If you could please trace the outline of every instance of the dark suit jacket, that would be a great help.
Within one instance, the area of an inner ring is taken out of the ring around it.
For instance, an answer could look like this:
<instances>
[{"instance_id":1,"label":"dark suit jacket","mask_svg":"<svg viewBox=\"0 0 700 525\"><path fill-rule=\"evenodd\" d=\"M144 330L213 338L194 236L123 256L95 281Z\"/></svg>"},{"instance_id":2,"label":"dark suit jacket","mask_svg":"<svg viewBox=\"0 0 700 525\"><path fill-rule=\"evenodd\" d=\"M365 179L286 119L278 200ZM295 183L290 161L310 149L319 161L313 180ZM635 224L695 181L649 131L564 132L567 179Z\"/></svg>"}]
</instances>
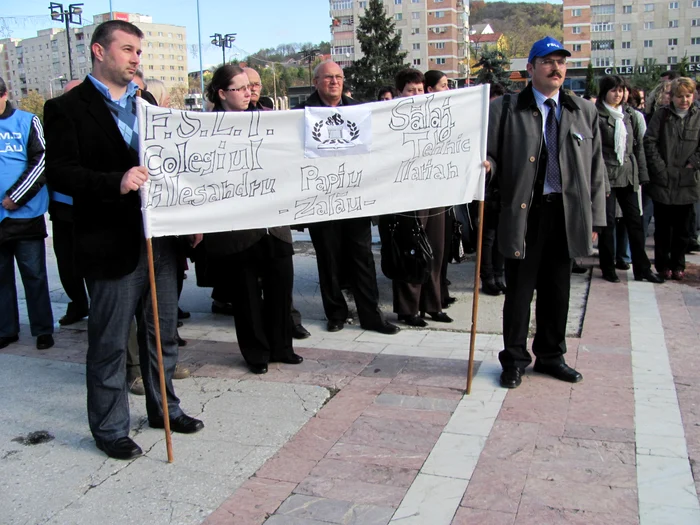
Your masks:
<instances>
[{"instance_id":1,"label":"dark suit jacket","mask_svg":"<svg viewBox=\"0 0 700 525\"><path fill-rule=\"evenodd\" d=\"M47 101L44 110L44 126L46 142L47 179L52 188L74 198L75 263L83 276L93 278L118 278L134 271L139 259L143 234L140 197L138 192L120 193L120 186L123 175L132 167L139 165L137 155L128 148L101 94L87 77L82 84L62 96ZM153 97L148 92L142 92L143 99L155 104Z\"/></svg>"}]
</instances>

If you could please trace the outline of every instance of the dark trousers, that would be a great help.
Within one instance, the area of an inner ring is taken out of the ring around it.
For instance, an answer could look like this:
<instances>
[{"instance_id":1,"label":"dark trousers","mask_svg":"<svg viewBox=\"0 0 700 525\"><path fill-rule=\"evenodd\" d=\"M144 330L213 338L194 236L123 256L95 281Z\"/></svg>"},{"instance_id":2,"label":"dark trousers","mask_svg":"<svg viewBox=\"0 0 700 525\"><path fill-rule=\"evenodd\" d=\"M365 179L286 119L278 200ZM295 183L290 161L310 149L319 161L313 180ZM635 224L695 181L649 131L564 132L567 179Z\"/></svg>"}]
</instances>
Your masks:
<instances>
[{"instance_id":1,"label":"dark trousers","mask_svg":"<svg viewBox=\"0 0 700 525\"><path fill-rule=\"evenodd\" d=\"M489 209L489 205L485 203L484 222L482 240L481 265L480 274L481 280L487 280L502 279L504 274L504 262L505 260L498 247L497 236L499 213L498 209Z\"/></svg>"},{"instance_id":2,"label":"dark trousers","mask_svg":"<svg viewBox=\"0 0 700 525\"><path fill-rule=\"evenodd\" d=\"M652 200L648 195L643 187L641 188L642 196L642 202L643 214L642 218L643 226L643 230L645 239L647 238L649 225L654 214L654 204Z\"/></svg>"},{"instance_id":3,"label":"dark trousers","mask_svg":"<svg viewBox=\"0 0 700 525\"><path fill-rule=\"evenodd\" d=\"M0 246L0 337L13 337L19 334L20 329L19 320L18 302L15 277L15 259L24 287L27 307L30 323L31 335L36 336L53 333L53 317L49 293L46 265L45 246L44 238L34 240L19 240L3 242Z\"/></svg>"},{"instance_id":4,"label":"dark trousers","mask_svg":"<svg viewBox=\"0 0 700 525\"><path fill-rule=\"evenodd\" d=\"M74 310L78 312L87 312L89 306L87 293L83 277L77 272L74 257L74 245L73 222L53 218L52 222L53 244L54 251L56 258L58 271L61 284L66 294L70 300L68 307L68 311Z\"/></svg>"},{"instance_id":5,"label":"dark trousers","mask_svg":"<svg viewBox=\"0 0 700 525\"><path fill-rule=\"evenodd\" d=\"M615 260L616 262L620 261L630 263L631 261L631 255L628 235L624 220L616 217L615 222ZM642 228L644 227L642 218Z\"/></svg>"},{"instance_id":6,"label":"dark trousers","mask_svg":"<svg viewBox=\"0 0 700 525\"><path fill-rule=\"evenodd\" d=\"M384 322L378 306L379 297L373 253L371 247L371 224L369 218L356 218L310 224L309 230L316 254L322 300L327 319L333 321L345 321L348 316L348 309L341 287L341 268L345 269L356 304L361 325L365 327L372 327Z\"/></svg>"},{"instance_id":7,"label":"dark trousers","mask_svg":"<svg viewBox=\"0 0 700 525\"><path fill-rule=\"evenodd\" d=\"M658 272L681 270L685 270L685 253L690 240L688 228L688 224L693 204L677 205L668 205L654 201L654 208L655 230L654 234L655 252L655 266Z\"/></svg>"},{"instance_id":8,"label":"dark trousers","mask_svg":"<svg viewBox=\"0 0 700 525\"><path fill-rule=\"evenodd\" d=\"M452 256L452 236L453 238L454 225L456 221L453 211L448 206L444 215L444 246L440 276L440 296L443 305L450 296L449 295L447 272L450 260ZM421 310L425 311L424 305L422 305Z\"/></svg>"},{"instance_id":9,"label":"dark trousers","mask_svg":"<svg viewBox=\"0 0 700 525\"><path fill-rule=\"evenodd\" d=\"M599 236L600 267L603 272L610 273L615 272L615 202L619 203L627 232L634 270L635 274L640 274L649 269L651 265L645 251L645 240L643 230L642 218L640 212L637 194L631 185L621 188L611 188L611 192L606 199L606 216L607 226L601 229Z\"/></svg>"},{"instance_id":10,"label":"dark trousers","mask_svg":"<svg viewBox=\"0 0 700 525\"><path fill-rule=\"evenodd\" d=\"M400 315L417 315L422 307L424 311L433 313L442 311L442 303L440 291L441 287L440 277L444 248L444 208L434 208L416 211L416 215L422 224L433 251L433 259L431 263L431 272L429 280L423 284L411 284L393 279L392 283L394 312Z\"/></svg>"},{"instance_id":11,"label":"dark trousers","mask_svg":"<svg viewBox=\"0 0 700 525\"><path fill-rule=\"evenodd\" d=\"M572 262L568 252L563 203L560 196L552 201L534 206L528 219L525 259L505 259L505 270L507 288L503 311L503 328L504 350L498 355L502 366L514 366L525 368L533 361L527 350L527 340L530 321L530 307L535 289L537 293L535 313L537 328L533 343L533 352L538 360L546 362L561 362L566 351L566 329L569 303Z\"/></svg>"},{"instance_id":12,"label":"dark trousers","mask_svg":"<svg viewBox=\"0 0 700 525\"><path fill-rule=\"evenodd\" d=\"M141 370L146 394L146 407L149 418L162 418L161 400L153 315L145 242L136 269L128 275L114 279L86 279L91 299L90 315L88 319L87 386L88 419L93 436L98 439L112 440L129 435L129 406L126 376L126 355L130 326L135 315L137 320ZM177 307L176 265L174 241L167 238L155 238L153 242L156 287L169 416L175 418L182 414L172 383L172 376L177 362L178 348L176 339Z\"/></svg>"},{"instance_id":13,"label":"dark trousers","mask_svg":"<svg viewBox=\"0 0 700 525\"><path fill-rule=\"evenodd\" d=\"M290 322L292 323L292 327L298 326L302 324L302 317L300 312L294 307L293 302L291 302L291 298L292 292L290 292Z\"/></svg>"},{"instance_id":14,"label":"dark trousers","mask_svg":"<svg viewBox=\"0 0 700 525\"><path fill-rule=\"evenodd\" d=\"M246 362L252 365L261 365L291 357L293 353L290 319L290 297L293 285L293 265L290 245L284 246L283 241L268 235L246 250L243 257L233 256L221 261L229 261L229 271L232 286L234 319L239 347Z\"/></svg>"}]
</instances>

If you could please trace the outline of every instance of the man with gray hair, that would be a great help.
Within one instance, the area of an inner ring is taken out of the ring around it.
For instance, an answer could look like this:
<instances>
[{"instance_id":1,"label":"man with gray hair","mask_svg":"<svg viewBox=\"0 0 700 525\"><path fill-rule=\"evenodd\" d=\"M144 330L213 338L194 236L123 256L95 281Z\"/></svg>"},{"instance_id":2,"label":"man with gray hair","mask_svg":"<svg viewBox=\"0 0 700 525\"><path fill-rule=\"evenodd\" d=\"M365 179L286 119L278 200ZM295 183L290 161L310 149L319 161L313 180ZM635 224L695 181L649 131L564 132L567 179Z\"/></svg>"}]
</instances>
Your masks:
<instances>
[{"instance_id":1,"label":"man with gray hair","mask_svg":"<svg viewBox=\"0 0 700 525\"><path fill-rule=\"evenodd\" d=\"M8 91L4 80L0 77L0 134L3 138L3 145L0 154L0 349L18 341L20 329L14 267L16 260L24 286L32 336L37 336L36 349L44 350L53 346L53 320L48 285L44 240L47 235L44 215L48 207L48 191L45 185L44 137L41 124L37 116L14 108L8 101Z\"/></svg>"}]
</instances>

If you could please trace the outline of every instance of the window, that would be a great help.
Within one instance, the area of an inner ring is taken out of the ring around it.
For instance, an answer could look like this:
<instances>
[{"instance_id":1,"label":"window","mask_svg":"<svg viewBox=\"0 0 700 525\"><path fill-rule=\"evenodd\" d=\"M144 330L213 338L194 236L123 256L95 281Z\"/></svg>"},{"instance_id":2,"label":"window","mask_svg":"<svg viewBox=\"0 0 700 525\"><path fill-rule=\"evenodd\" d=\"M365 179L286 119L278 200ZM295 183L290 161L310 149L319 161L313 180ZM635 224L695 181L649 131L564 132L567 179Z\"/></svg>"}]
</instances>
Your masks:
<instances>
[{"instance_id":1,"label":"window","mask_svg":"<svg viewBox=\"0 0 700 525\"><path fill-rule=\"evenodd\" d=\"M435 18L444 18L445 14L445 12L443 11L435 11L434 14Z\"/></svg>"},{"instance_id":2,"label":"window","mask_svg":"<svg viewBox=\"0 0 700 525\"><path fill-rule=\"evenodd\" d=\"M421 2L419 1L421 0L412 0L412 3L416 4Z\"/></svg>"},{"instance_id":3,"label":"window","mask_svg":"<svg viewBox=\"0 0 700 525\"><path fill-rule=\"evenodd\" d=\"M592 24L591 27L591 31L594 32L607 32L614 31L614 27L613 24L608 22L609 23L600 23Z\"/></svg>"},{"instance_id":4,"label":"window","mask_svg":"<svg viewBox=\"0 0 700 525\"><path fill-rule=\"evenodd\" d=\"M630 66L632 65L631 60L632 59L621 59L621 65L624 66Z\"/></svg>"},{"instance_id":5,"label":"window","mask_svg":"<svg viewBox=\"0 0 700 525\"><path fill-rule=\"evenodd\" d=\"M674 2L669 2L669 9L678 9L679 7L679 2L673 1Z\"/></svg>"},{"instance_id":6,"label":"window","mask_svg":"<svg viewBox=\"0 0 700 525\"><path fill-rule=\"evenodd\" d=\"M678 39L676 38L670 38L672 39L668 39L668 45L671 46L677 46L678 44Z\"/></svg>"},{"instance_id":7,"label":"window","mask_svg":"<svg viewBox=\"0 0 700 525\"><path fill-rule=\"evenodd\" d=\"M653 40L644 40L643 44L644 48L649 48L653 47Z\"/></svg>"},{"instance_id":8,"label":"window","mask_svg":"<svg viewBox=\"0 0 700 525\"><path fill-rule=\"evenodd\" d=\"M592 50L610 50L614 49L614 40L602 40L598 41L592 41Z\"/></svg>"},{"instance_id":9,"label":"window","mask_svg":"<svg viewBox=\"0 0 700 525\"><path fill-rule=\"evenodd\" d=\"M644 11L646 12L650 12L654 11L654 4L652 3L648 3L644 4Z\"/></svg>"},{"instance_id":10,"label":"window","mask_svg":"<svg viewBox=\"0 0 700 525\"><path fill-rule=\"evenodd\" d=\"M700 63L700 55L692 55L694 56L690 56L690 62L693 63Z\"/></svg>"},{"instance_id":11,"label":"window","mask_svg":"<svg viewBox=\"0 0 700 525\"><path fill-rule=\"evenodd\" d=\"M413 65L416 66L420 66L421 64L421 60L420 58L417 58L413 59Z\"/></svg>"},{"instance_id":12,"label":"window","mask_svg":"<svg viewBox=\"0 0 700 525\"><path fill-rule=\"evenodd\" d=\"M395 5L399 5L402 4L402 0L394 0Z\"/></svg>"},{"instance_id":13,"label":"window","mask_svg":"<svg viewBox=\"0 0 700 525\"><path fill-rule=\"evenodd\" d=\"M580 61L575 61L573 62L572 63L572 67L578 68L582 67L582 62Z\"/></svg>"},{"instance_id":14,"label":"window","mask_svg":"<svg viewBox=\"0 0 700 525\"><path fill-rule=\"evenodd\" d=\"M632 12L632 6L630 5L624 5L623 8L622 13L625 14L631 14Z\"/></svg>"},{"instance_id":15,"label":"window","mask_svg":"<svg viewBox=\"0 0 700 525\"><path fill-rule=\"evenodd\" d=\"M615 4L602 4L604 5L591 6L591 11L592 15L600 15L615 14Z\"/></svg>"},{"instance_id":16,"label":"window","mask_svg":"<svg viewBox=\"0 0 700 525\"><path fill-rule=\"evenodd\" d=\"M700 7L700 0L693 0L692 5L693 8L697 8Z\"/></svg>"},{"instance_id":17,"label":"window","mask_svg":"<svg viewBox=\"0 0 700 525\"><path fill-rule=\"evenodd\" d=\"M413 43L412 45L412 49L415 50L420 50L420 43Z\"/></svg>"},{"instance_id":18,"label":"window","mask_svg":"<svg viewBox=\"0 0 700 525\"><path fill-rule=\"evenodd\" d=\"M691 45L700 45L700 37L694 37L692 38L691 39Z\"/></svg>"},{"instance_id":19,"label":"window","mask_svg":"<svg viewBox=\"0 0 700 525\"><path fill-rule=\"evenodd\" d=\"M367 5L367 1L360 1L359 4L359 8L362 9L366 9Z\"/></svg>"},{"instance_id":20,"label":"window","mask_svg":"<svg viewBox=\"0 0 700 525\"><path fill-rule=\"evenodd\" d=\"M581 34L581 27L579 26L575 26L573 27L572 28L572 33L575 34Z\"/></svg>"},{"instance_id":21,"label":"window","mask_svg":"<svg viewBox=\"0 0 700 525\"><path fill-rule=\"evenodd\" d=\"M621 43L621 48L624 49L631 49L631 42L629 41L624 41L622 42Z\"/></svg>"},{"instance_id":22,"label":"window","mask_svg":"<svg viewBox=\"0 0 700 525\"><path fill-rule=\"evenodd\" d=\"M417 20L421 19L420 18L420 12L412 12L411 15L412 15L412 19Z\"/></svg>"},{"instance_id":23,"label":"window","mask_svg":"<svg viewBox=\"0 0 700 525\"><path fill-rule=\"evenodd\" d=\"M679 27L679 20L669 20L668 25L669 28L675 28Z\"/></svg>"},{"instance_id":24,"label":"window","mask_svg":"<svg viewBox=\"0 0 700 525\"><path fill-rule=\"evenodd\" d=\"M644 58L643 60L643 64L646 65L652 65L655 63L655 59L653 58Z\"/></svg>"},{"instance_id":25,"label":"window","mask_svg":"<svg viewBox=\"0 0 700 525\"><path fill-rule=\"evenodd\" d=\"M182 34L178 34L176 35L178 40L182 40L183 39L183 35Z\"/></svg>"},{"instance_id":26,"label":"window","mask_svg":"<svg viewBox=\"0 0 700 525\"><path fill-rule=\"evenodd\" d=\"M338 0L331 2L331 10L343 10L352 9L353 5L353 4L352 0Z\"/></svg>"},{"instance_id":27,"label":"window","mask_svg":"<svg viewBox=\"0 0 700 525\"><path fill-rule=\"evenodd\" d=\"M700 19L692 19L691 21L691 25L692 27L696 27L700 26Z\"/></svg>"},{"instance_id":28,"label":"window","mask_svg":"<svg viewBox=\"0 0 700 525\"><path fill-rule=\"evenodd\" d=\"M652 21L647 21L649 22L644 22L644 29L646 30L650 30L654 29L654 22Z\"/></svg>"},{"instance_id":29,"label":"window","mask_svg":"<svg viewBox=\"0 0 700 525\"><path fill-rule=\"evenodd\" d=\"M147 36L152 36L152 32L148 31L147 34Z\"/></svg>"},{"instance_id":30,"label":"window","mask_svg":"<svg viewBox=\"0 0 700 525\"><path fill-rule=\"evenodd\" d=\"M445 47L445 43L443 42L439 42L435 43L435 48L438 49L444 49Z\"/></svg>"},{"instance_id":31,"label":"window","mask_svg":"<svg viewBox=\"0 0 700 525\"><path fill-rule=\"evenodd\" d=\"M158 32L158 36L161 37L163 36L163 33L162 32Z\"/></svg>"},{"instance_id":32,"label":"window","mask_svg":"<svg viewBox=\"0 0 700 525\"><path fill-rule=\"evenodd\" d=\"M572 17L579 17L583 14L582 13L581 9L577 8L578 9L571 9Z\"/></svg>"},{"instance_id":33,"label":"window","mask_svg":"<svg viewBox=\"0 0 700 525\"><path fill-rule=\"evenodd\" d=\"M596 57L595 60L594 65L597 67L606 67L611 66L611 60L613 60L609 57Z\"/></svg>"},{"instance_id":34,"label":"window","mask_svg":"<svg viewBox=\"0 0 700 525\"><path fill-rule=\"evenodd\" d=\"M678 62L678 57L676 56L669 56L667 60L667 64L677 64Z\"/></svg>"},{"instance_id":35,"label":"window","mask_svg":"<svg viewBox=\"0 0 700 525\"><path fill-rule=\"evenodd\" d=\"M582 45L580 44L573 44L572 49L572 51L577 52L581 52L582 50Z\"/></svg>"},{"instance_id":36,"label":"window","mask_svg":"<svg viewBox=\"0 0 700 525\"><path fill-rule=\"evenodd\" d=\"M446 63L446 59L444 58L436 58L435 60L436 64L440 65L444 65Z\"/></svg>"},{"instance_id":37,"label":"window","mask_svg":"<svg viewBox=\"0 0 700 525\"><path fill-rule=\"evenodd\" d=\"M416 27L415 27L411 29L411 33L412 35L416 35L420 33L420 28Z\"/></svg>"},{"instance_id":38,"label":"window","mask_svg":"<svg viewBox=\"0 0 700 525\"><path fill-rule=\"evenodd\" d=\"M399 21L403 20L402 15L402 13L397 13L394 15L394 19L397 21Z\"/></svg>"},{"instance_id":39,"label":"window","mask_svg":"<svg viewBox=\"0 0 700 525\"><path fill-rule=\"evenodd\" d=\"M629 23L624 23L622 24L621 25L621 30L624 31L631 31L631 24Z\"/></svg>"},{"instance_id":40,"label":"window","mask_svg":"<svg viewBox=\"0 0 700 525\"><path fill-rule=\"evenodd\" d=\"M354 54L354 46L337 46L333 48L332 54L337 55Z\"/></svg>"}]
</instances>

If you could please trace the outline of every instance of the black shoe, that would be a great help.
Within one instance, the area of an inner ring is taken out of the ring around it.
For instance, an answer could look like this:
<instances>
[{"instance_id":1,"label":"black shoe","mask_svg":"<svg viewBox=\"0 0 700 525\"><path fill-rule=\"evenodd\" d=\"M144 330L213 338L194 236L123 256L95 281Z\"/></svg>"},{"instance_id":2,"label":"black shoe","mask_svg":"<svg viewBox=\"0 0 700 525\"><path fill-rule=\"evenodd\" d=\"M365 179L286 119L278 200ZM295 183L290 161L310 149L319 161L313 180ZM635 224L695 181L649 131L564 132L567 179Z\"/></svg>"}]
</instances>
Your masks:
<instances>
[{"instance_id":1,"label":"black shoe","mask_svg":"<svg viewBox=\"0 0 700 525\"><path fill-rule=\"evenodd\" d=\"M664 282L664 280L659 274L655 274L651 269L647 269L647 270L635 275L635 281L641 281L646 280L651 283L659 284Z\"/></svg>"},{"instance_id":2,"label":"black shoe","mask_svg":"<svg viewBox=\"0 0 700 525\"><path fill-rule=\"evenodd\" d=\"M184 325L183 321L179 321L178 319L177 324L177 328L179 328L183 326Z\"/></svg>"},{"instance_id":3,"label":"black shoe","mask_svg":"<svg viewBox=\"0 0 700 525\"><path fill-rule=\"evenodd\" d=\"M88 314L88 310L76 310L68 308L65 315L59 319L59 324L62 326L67 326L78 322L85 318Z\"/></svg>"},{"instance_id":4,"label":"black shoe","mask_svg":"<svg viewBox=\"0 0 700 525\"><path fill-rule=\"evenodd\" d=\"M498 288L493 280L482 280L481 292L491 296L495 296L502 295L503 291L499 287Z\"/></svg>"},{"instance_id":5,"label":"black shoe","mask_svg":"<svg viewBox=\"0 0 700 525\"><path fill-rule=\"evenodd\" d=\"M454 297L448 297L442 301L442 308L444 309L448 308L453 304L455 303L457 299Z\"/></svg>"},{"instance_id":6,"label":"black shoe","mask_svg":"<svg viewBox=\"0 0 700 525\"><path fill-rule=\"evenodd\" d=\"M180 308L178 306L178 319L188 319L191 317L191 313L189 312L184 311Z\"/></svg>"},{"instance_id":7,"label":"black shoe","mask_svg":"<svg viewBox=\"0 0 700 525\"><path fill-rule=\"evenodd\" d=\"M343 329L344 327L344 321L340 320L341 321L335 320L328 320L327 325L327 331L330 332L337 332Z\"/></svg>"},{"instance_id":8,"label":"black shoe","mask_svg":"<svg viewBox=\"0 0 700 525\"><path fill-rule=\"evenodd\" d=\"M517 367L513 366L508 366L504 368L500 377L500 383L501 387L506 388L513 389L519 387L522 381L523 370Z\"/></svg>"},{"instance_id":9,"label":"black shoe","mask_svg":"<svg viewBox=\"0 0 700 525\"><path fill-rule=\"evenodd\" d=\"M143 453L141 448L132 440L128 437L122 437L110 441L95 439L95 442L98 449L106 453L110 457L115 459L126 460L135 458L141 456Z\"/></svg>"},{"instance_id":10,"label":"black shoe","mask_svg":"<svg viewBox=\"0 0 700 525\"><path fill-rule=\"evenodd\" d=\"M310 332L303 326L300 324L293 326L292 333L292 337L299 340L301 339L305 339L311 336Z\"/></svg>"},{"instance_id":11,"label":"black shoe","mask_svg":"<svg viewBox=\"0 0 700 525\"><path fill-rule=\"evenodd\" d=\"M224 315L233 316L234 314L233 309L233 305L230 303L223 303L216 301L212 302L212 313Z\"/></svg>"},{"instance_id":12,"label":"black shoe","mask_svg":"<svg viewBox=\"0 0 700 525\"><path fill-rule=\"evenodd\" d=\"M176 338L178 346L179 347L183 347L187 345L187 341L183 339L179 336L179 333L176 333Z\"/></svg>"},{"instance_id":13,"label":"black shoe","mask_svg":"<svg viewBox=\"0 0 700 525\"><path fill-rule=\"evenodd\" d=\"M410 326L419 327L426 327L427 323L417 315L398 315L398 320L403 322Z\"/></svg>"},{"instance_id":14,"label":"black shoe","mask_svg":"<svg viewBox=\"0 0 700 525\"><path fill-rule=\"evenodd\" d=\"M268 371L268 365L266 364L262 364L258 365L254 364L248 364L249 370L252 373L258 375L266 374Z\"/></svg>"},{"instance_id":15,"label":"black shoe","mask_svg":"<svg viewBox=\"0 0 700 525\"><path fill-rule=\"evenodd\" d=\"M401 331L399 327L387 321L382 321L379 325L361 326L362 329L373 331L387 335L394 335Z\"/></svg>"},{"instance_id":16,"label":"black shoe","mask_svg":"<svg viewBox=\"0 0 700 525\"><path fill-rule=\"evenodd\" d=\"M295 365L299 364L303 362L303 357L295 353L292 353L292 355L288 357L283 357L282 359L276 360L274 361L277 362L288 364Z\"/></svg>"},{"instance_id":17,"label":"black shoe","mask_svg":"<svg viewBox=\"0 0 700 525\"><path fill-rule=\"evenodd\" d=\"M171 432L186 434L192 434L197 432L204 428L204 424L202 421L183 414L170 420L170 428ZM149 426L153 428L160 429L164 429L164 422L162 418L158 419L149 419Z\"/></svg>"},{"instance_id":18,"label":"black shoe","mask_svg":"<svg viewBox=\"0 0 700 525\"><path fill-rule=\"evenodd\" d=\"M630 264L626 262L623 260L617 260L615 264L615 267L620 270L626 271L630 269Z\"/></svg>"},{"instance_id":19,"label":"black shoe","mask_svg":"<svg viewBox=\"0 0 700 525\"><path fill-rule=\"evenodd\" d=\"M535 372L537 372L545 374L565 382L576 383L580 382L583 378L581 374L574 369L570 367L565 363L543 364L537 361L536 361L533 368Z\"/></svg>"},{"instance_id":20,"label":"black shoe","mask_svg":"<svg viewBox=\"0 0 700 525\"><path fill-rule=\"evenodd\" d=\"M494 282L496 287L498 288L505 294L507 290L507 287L504 281L500 279L496 279Z\"/></svg>"},{"instance_id":21,"label":"black shoe","mask_svg":"<svg viewBox=\"0 0 700 525\"><path fill-rule=\"evenodd\" d=\"M438 322L449 323L453 322L453 319L449 317L446 313L442 312L433 313L429 312L426 313L431 317L432 321ZM423 313L421 313L421 317L425 317Z\"/></svg>"},{"instance_id":22,"label":"black shoe","mask_svg":"<svg viewBox=\"0 0 700 525\"><path fill-rule=\"evenodd\" d=\"M36 344L36 348L39 350L45 350L50 348L54 346L54 340L51 334L42 334L37 337Z\"/></svg>"},{"instance_id":23,"label":"black shoe","mask_svg":"<svg viewBox=\"0 0 700 525\"><path fill-rule=\"evenodd\" d=\"M619 278L614 270L610 271L603 271L602 274L602 278L609 282L614 283L619 283L620 279Z\"/></svg>"},{"instance_id":24,"label":"black shoe","mask_svg":"<svg viewBox=\"0 0 700 525\"><path fill-rule=\"evenodd\" d=\"M14 336L0 337L0 349L4 348L13 343L18 341L20 336L16 335Z\"/></svg>"},{"instance_id":25,"label":"black shoe","mask_svg":"<svg viewBox=\"0 0 700 525\"><path fill-rule=\"evenodd\" d=\"M585 274L588 272L588 268L585 267L578 264L574 262L573 266L572 267L572 273L575 274Z\"/></svg>"}]
</instances>

